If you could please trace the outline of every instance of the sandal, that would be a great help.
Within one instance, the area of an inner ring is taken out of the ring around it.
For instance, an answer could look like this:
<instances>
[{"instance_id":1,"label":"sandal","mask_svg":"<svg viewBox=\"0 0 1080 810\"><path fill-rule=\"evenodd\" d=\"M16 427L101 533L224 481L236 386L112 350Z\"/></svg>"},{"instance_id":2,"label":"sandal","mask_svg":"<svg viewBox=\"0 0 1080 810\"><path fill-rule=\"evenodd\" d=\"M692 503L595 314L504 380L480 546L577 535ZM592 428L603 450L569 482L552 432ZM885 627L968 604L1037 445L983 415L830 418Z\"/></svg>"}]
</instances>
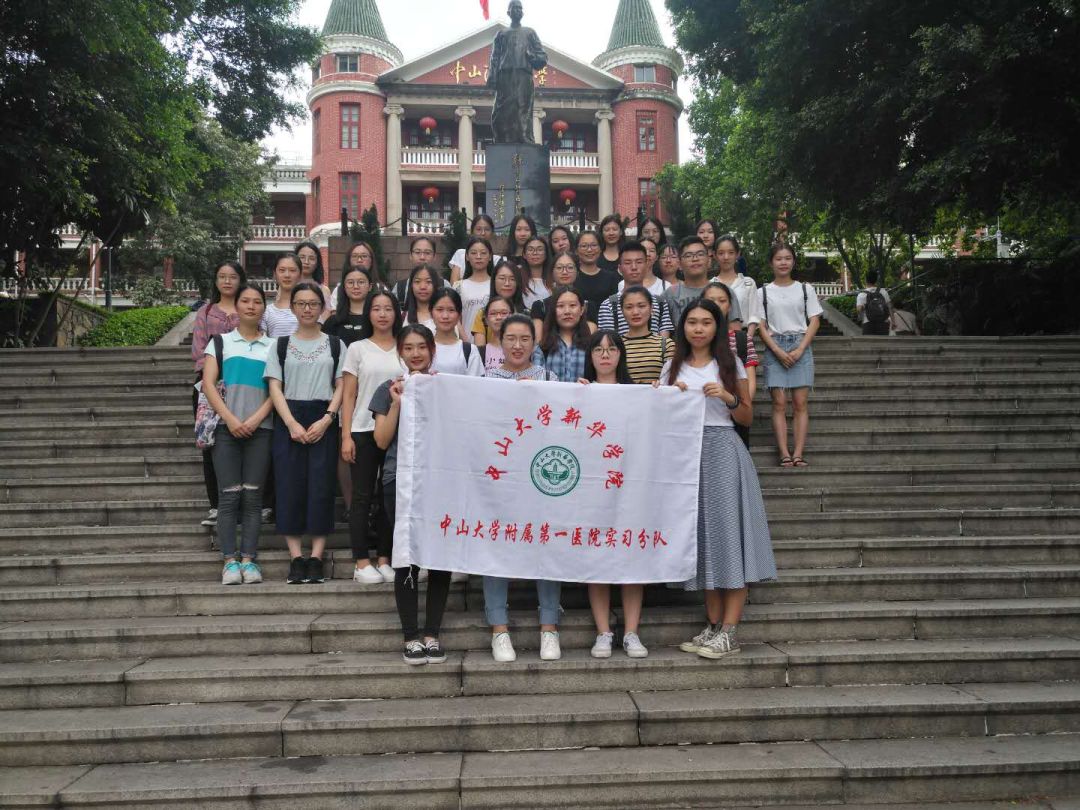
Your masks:
<instances>
[{"instance_id":1,"label":"sandal","mask_svg":"<svg viewBox=\"0 0 1080 810\"><path fill-rule=\"evenodd\" d=\"M794 467L808 467L809 463L801 456L796 456L792 459L792 463Z\"/></svg>"},{"instance_id":2,"label":"sandal","mask_svg":"<svg viewBox=\"0 0 1080 810\"><path fill-rule=\"evenodd\" d=\"M781 467L788 468L795 466L793 458L789 456L785 456L780 458L779 464Z\"/></svg>"}]
</instances>

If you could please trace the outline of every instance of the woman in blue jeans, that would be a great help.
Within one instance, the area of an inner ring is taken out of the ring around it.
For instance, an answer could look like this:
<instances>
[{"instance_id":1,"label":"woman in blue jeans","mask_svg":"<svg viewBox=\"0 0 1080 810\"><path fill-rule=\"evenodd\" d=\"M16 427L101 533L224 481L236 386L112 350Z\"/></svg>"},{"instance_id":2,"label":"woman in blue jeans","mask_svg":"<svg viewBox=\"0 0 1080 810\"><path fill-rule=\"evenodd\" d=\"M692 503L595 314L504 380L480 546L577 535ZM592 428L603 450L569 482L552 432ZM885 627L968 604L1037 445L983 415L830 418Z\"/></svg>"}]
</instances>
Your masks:
<instances>
[{"instance_id":1,"label":"woman in blue jeans","mask_svg":"<svg viewBox=\"0 0 1080 810\"><path fill-rule=\"evenodd\" d=\"M272 432L271 403L264 375L267 356L273 341L258 328L266 307L265 294L260 287L241 286L234 299L239 322L236 329L211 339L206 346L202 390L220 418L214 437L212 456L218 487L218 510L217 534L224 561L222 585L259 583L263 577L256 561L264 485L269 464ZM236 538L238 518L242 525L239 559ZM223 400L216 389L219 379L224 385L225 395Z\"/></svg>"},{"instance_id":2,"label":"woman in blue jeans","mask_svg":"<svg viewBox=\"0 0 1080 810\"><path fill-rule=\"evenodd\" d=\"M535 327L530 317L516 313L504 321L500 338L505 358L501 366L488 371L486 376L499 379L522 380L557 381L555 374L533 363L533 354L536 347ZM496 662L511 662L517 659L509 634L507 598L509 579L485 575L483 582L486 619L492 627L492 653ZM558 660L561 656L558 628L561 610L560 603L561 583L545 580L536 580L541 634L540 645L540 659L545 660Z\"/></svg>"}]
</instances>

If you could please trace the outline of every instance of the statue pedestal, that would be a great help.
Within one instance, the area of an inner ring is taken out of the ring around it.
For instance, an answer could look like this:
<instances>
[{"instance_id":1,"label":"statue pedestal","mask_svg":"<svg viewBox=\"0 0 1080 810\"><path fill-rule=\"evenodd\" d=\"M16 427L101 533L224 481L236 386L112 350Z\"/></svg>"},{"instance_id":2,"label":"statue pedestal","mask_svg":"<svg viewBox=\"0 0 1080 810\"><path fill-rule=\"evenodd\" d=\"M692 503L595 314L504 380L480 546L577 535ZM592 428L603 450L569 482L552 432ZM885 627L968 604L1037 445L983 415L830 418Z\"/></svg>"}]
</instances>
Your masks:
<instances>
[{"instance_id":1,"label":"statue pedestal","mask_svg":"<svg viewBox=\"0 0 1080 810\"><path fill-rule=\"evenodd\" d=\"M486 174L485 182L486 188L485 211L494 221L497 232L507 228L511 220L524 208L526 214L536 222L539 231L546 232L550 227L551 195L549 150L546 146L522 143L518 144L489 144L485 146Z\"/></svg>"}]
</instances>

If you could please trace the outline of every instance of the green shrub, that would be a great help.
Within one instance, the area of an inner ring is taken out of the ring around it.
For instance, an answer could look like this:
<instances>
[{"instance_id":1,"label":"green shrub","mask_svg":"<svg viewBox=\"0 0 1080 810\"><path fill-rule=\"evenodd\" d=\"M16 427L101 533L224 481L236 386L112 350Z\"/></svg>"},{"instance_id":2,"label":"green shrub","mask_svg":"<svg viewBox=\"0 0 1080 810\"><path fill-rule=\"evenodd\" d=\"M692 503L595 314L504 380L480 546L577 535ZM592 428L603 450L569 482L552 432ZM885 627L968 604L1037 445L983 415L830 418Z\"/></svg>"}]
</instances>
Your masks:
<instances>
[{"instance_id":1,"label":"green shrub","mask_svg":"<svg viewBox=\"0 0 1080 810\"><path fill-rule=\"evenodd\" d=\"M131 299L135 306L142 308L159 307L169 305L178 305L183 297L176 291L166 288L163 280L156 277L140 277L130 295Z\"/></svg>"},{"instance_id":2,"label":"green shrub","mask_svg":"<svg viewBox=\"0 0 1080 810\"><path fill-rule=\"evenodd\" d=\"M856 308L856 295L853 294L830 297L827 301L831 305L852 321L858 323Z\"/></svg>"},{"instance_id":3,"label":"green shrub","mask_svg":"<svg viewBox=\"0 0 1080 810\"><path fill-rule=\"evenodd\" d=\"M114 314L106 321L83 337L81 345L93 347L153 346L160 339L174 326L188 314L189 310L186 306L166 306L143 309L134 309Z\"/></svg>"}]
</instances>

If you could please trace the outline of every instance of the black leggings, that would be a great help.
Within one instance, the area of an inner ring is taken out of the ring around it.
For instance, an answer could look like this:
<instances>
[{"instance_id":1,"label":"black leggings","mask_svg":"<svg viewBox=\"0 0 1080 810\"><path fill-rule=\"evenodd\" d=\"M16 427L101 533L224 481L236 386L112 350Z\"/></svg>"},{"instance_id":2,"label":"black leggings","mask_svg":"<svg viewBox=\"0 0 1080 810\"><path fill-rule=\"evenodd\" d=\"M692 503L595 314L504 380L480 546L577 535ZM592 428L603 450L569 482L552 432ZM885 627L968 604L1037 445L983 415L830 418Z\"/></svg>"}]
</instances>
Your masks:
<instances>
[{"instance_id":1,"label":"black leggings","mask_svg":"<svg viewBox=\"0 0 1080 810\"><path fill-rule=\"evenodd\" d=\"M355 460L351 466L352 480L352 502L349 515L350 541L354 560L368 559L370 543L369 532L372 520L371 505L375 502L374 519L377 557L389 558L392 553L392 518L388 519L384 504L376 498L380 470L385 453L376 446L372 431L351 434L356 448Z\"/></svg>"},{"instance_id":2,"label":"black leggings","mask_svg":"<svg viewBox=\"0 0 1080 810\"><path fill-rule=\"evenodd\" d=\"M405 641L419 640L420 636L418 625L419 597L419 568L414 566L395 568L395 601ZM451 572L429 570L425 609L425 620L424 635L438 638L450 588ZM396 509L396 488L394 482L384 484L384 503L386 513L392 525Z\"/></svg>"}]
</instances>

